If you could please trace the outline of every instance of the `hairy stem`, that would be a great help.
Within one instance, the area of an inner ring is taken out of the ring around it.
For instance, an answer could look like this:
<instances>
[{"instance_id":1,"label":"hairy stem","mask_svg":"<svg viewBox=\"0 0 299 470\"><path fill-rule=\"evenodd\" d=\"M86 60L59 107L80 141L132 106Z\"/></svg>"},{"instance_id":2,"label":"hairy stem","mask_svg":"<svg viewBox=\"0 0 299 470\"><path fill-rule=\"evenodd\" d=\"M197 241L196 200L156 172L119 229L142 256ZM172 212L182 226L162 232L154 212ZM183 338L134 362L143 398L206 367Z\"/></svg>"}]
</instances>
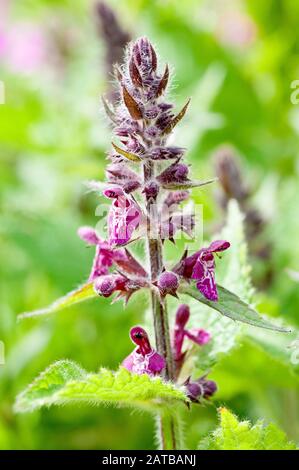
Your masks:
<instances>
[{"instance_id":1,"label":"hairy stem","mask_svg":"<svg viewBox=\"0 0 299 470\"><path fill-rule=\"evenodd\" d=\"M153 316L157 351L166 359L166 366L164 372L164 378L167 380L174 380L174 365L171 346L166 300L161 300L159 294L153 291L151 295ZM157 205L157 197L146 197L147 220L147 240L149 257L151 274L151 280L155 281L163 269L163 256L162 243L158 229L159 225L159 215ZM171 415L160 414L158 417L158 428L160 436L160 441L162 449L178 449L178 421ZM144 180L145 184L150 181L154 176L154 165L152 161L144 165Z\"/></svg>"}]
</instances>

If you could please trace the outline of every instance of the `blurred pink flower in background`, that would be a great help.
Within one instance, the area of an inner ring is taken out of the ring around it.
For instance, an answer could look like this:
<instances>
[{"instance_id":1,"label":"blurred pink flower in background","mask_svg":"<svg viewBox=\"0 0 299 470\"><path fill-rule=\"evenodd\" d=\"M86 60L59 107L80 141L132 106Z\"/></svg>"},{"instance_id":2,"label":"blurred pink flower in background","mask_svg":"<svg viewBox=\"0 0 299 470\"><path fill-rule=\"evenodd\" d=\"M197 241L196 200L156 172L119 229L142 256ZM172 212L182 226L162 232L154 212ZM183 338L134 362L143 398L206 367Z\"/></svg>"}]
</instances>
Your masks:
<instances>
[{"instance_id":1,"label":"blurred pink flower in background","mask_svg":"<svg viewBox=\"0 0 299 470\"><path fill-rule=\"evenodd\" d=\"M31 73L41 69L46 64L49 50L49 46L47 38L43 31L42 26L31 22L12 22L9 10L10 4L10 0L0 0L0 56L2 64L8 67L11 71L19 73Z\"/></svg>"},{"instance_id":2,"label":"blurred pink flower in background","mask_svg":"<svg viewBox=\"0 0 299 470\"><path fill-rule=\"evenodd\" d=\"M29 23L19 23L9 31L7 35L6 44L4 50L4 58L10 68L15 72L30 73L42 68L46 64L47 58L47 41L41 29L37 25Z\"/></svg>"},{"instance_id":3,"label":"blurred pink flower in background","mask_svg":"<svg viewBox=\"0 0 299 470\"><path fill-rule=\"evenodd\" d=\"M218 20L218 23L216 27L216 36L221 43L225 45L241 49L245 48L251 44L255 39L257 35L257 27L253 19L249 15L244 12L233 10L223 11Z\"/></svg>"}]
</instances>

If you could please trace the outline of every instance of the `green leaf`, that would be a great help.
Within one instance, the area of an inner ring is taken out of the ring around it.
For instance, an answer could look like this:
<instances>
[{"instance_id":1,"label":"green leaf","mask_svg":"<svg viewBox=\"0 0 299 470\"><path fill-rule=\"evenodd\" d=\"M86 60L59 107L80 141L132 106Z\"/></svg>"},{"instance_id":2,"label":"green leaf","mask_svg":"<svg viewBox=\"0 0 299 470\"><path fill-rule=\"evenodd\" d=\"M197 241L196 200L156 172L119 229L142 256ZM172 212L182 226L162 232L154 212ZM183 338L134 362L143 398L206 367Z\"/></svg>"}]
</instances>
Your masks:
<instances>
[{"instance_id":1,"label":"green leaf","mask_svg":"<svg viewBox=\"0 0 299 470\"><path fill-rule=\"evenodd\" d=\"M49 314L54 313L78 303L88 300L97 296L97 295L93 288L93 284L94 283L90 282L83 285L64 296L58 299L48 307L37 310L30 312L26 312L19 315L17 319L22 319L32 317L40 316Z\"/></svg>"},{"instance_id":2,"label":"green leaf","mask_svg":"<svg viewBox=\"0 0 299 470\"><path fill-rule=\"evenodd\" d=\"M152 378L145 374L141 375L133 374L121 367L116 373L101 367L99 373L88 373L74 362L64 360L56 362L43 372L17 398L15 408L17 412L33 411L44 406L68 404L80 402L96 405L110 404L141 408L150 410L157 408L165 409L168 405L179 402L183 403L187 401L184 391L170 383L166 383L160 377Z\"/></svg>"},{"instance_id":3,"label":"green leaf","mask_svg":"<svg viewBox=\"0 0 299 470\"><path fill-rule=\"evenodd\" d=\"M260 420L254 425L247 421L239 421L235 415L225 408L219 408L220 421L220 425L211 435L201 441L198 449L205 450L295 450L296 446L293 442L289 442L284 432L278 428L275 424L271 423L266 426Z\"/></svg>"},{"instance_id":4,"label":"green leaf","mask_svg":"<svg viewBox=\"0 0 299 470\"><path fill-rule=\"evenodd\" d=\"M286 328L275 325L263 317L251 307L240 299L238 296L221 286L217 285L218 293L218 302L207 300L196 287L194 282L187 284L186 282L182 282L178 290L179 293L186 294L216 310L222 314L234 320L249 324L253 326L269 329L282 332L290 332Z\"/></svg>"}]
</instances>

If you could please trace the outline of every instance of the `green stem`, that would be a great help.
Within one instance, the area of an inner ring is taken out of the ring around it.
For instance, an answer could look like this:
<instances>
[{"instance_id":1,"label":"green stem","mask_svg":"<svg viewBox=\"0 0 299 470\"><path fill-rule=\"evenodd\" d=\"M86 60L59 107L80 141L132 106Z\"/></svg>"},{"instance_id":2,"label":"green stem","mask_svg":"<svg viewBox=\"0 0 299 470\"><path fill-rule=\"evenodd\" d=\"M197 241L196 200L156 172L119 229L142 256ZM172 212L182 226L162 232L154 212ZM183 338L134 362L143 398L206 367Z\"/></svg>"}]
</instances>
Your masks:
<instances>
[{"instance_id":1,"label":"green stem","mask_svg":"<svg viewBox=\"0 0 299 470\"><path fill-rule=\"evenodd\" d=\"M163 372L165 380L174 381L174 365L170 337L166 300L161 300L159 294L153 291L151 295L152 307L156 344L157 351L165 358L166 366ZM151 281L154 282L163 270L163 257L162 242L157 229L159 220L159 216L157 208L157 199L153 197L147 197L146 201L147 217L147 240L151 274ZM158 426L160 445L163 450L172 450L179 449L178 434L179 436L179 423L173 414L165 413L158 414ZM154 177L154 166L152 161L144 165L144 182L146 183Z\"/></svg>"}]
</instances>

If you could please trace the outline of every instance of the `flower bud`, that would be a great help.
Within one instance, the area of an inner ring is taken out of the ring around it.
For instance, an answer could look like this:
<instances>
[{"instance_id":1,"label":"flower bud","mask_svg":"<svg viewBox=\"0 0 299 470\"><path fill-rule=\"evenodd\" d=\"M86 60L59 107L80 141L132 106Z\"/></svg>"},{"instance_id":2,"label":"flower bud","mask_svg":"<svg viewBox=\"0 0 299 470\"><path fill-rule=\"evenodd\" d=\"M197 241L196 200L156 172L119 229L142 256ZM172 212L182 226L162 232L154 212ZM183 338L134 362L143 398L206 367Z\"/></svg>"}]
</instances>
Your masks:
<instances>
[{"instance_id":1,"label":"flower bud","mask_svg":"<svg viewBox=\"0 0 299 470\"><path fill-rule=\"evenodd\" d=\"M138 189L141 185L142 184L138 181L137 181L131 180L133 181L129 181L125 183L124 182L123 188L124 192L128 194Z\"/></svg>"},{"instance_id":2,"label":"flower bud","mask_svg":"<svg viewBox=\"0 0 299 470\"><path fill-rule=\"evenodd\" d=\"M97 235L96 231L92 227L84 226L83 226L78 229L78 235L82 240L91 245L97 245L100 241L99 237Z\"/></svg>"},{"instance_id":3,"label":"flower bud","mask_svg":"<svg viewBox=\"0 0 299 470\"><path fill-rule=\"evenodd\" d=\"M179 285L179 279L177 275L175 273L166 271L159 275L157 282L157 285L162 295L164 296L167 294L176 294L176 291Z\"/></svg>"},{"instance_id":4,"label":"flower bud","mask_svg":"<svg viewBox=\"0 0 299 470\"><path fill-rule=\"evenodd\" d=\"M199 403L201 398L208 399L217 392L217 386L215 382L211 380L206 380L206 376L202 376L202 377L198 379L193 382L190 381L190 377L185 381L184 385L186 388L187 396L192 402Z\"/></svg>"},{"instance_id":5,"label":"flower bud","mask_svg":"<svg viewBox=\"0 0 299 470\"><path fill-rule=\"evenodd\" d=\"M151 106L145 110L144 115L146 119L154 119L158 116L159 112L159 108L156 106Z\"/></svg>"},{"instance_id":6,"label":"flower bud","mask_svg":"<svg viewBox=\"0 0 299 470\"><path fill-rule=\"evenodd\" d=\"M158 195L159 191L159 186L156 181L150 181L150 182L146 184L143 190L143 192L148 198L152 197L154 198Z\"/></svg>"},{"instance_id":7,"label":"flower bud","mask_svg":"<svg viewBox=\"0 0 299 470\"><path fill-rule=\"evenodd\" d=\"M102 295L104 297L108 297L113 294L116 290L120 290L125 288L125 286L127 279L124 277L120 275L110 274L102 276L101 276L95 279L94 284L94 289L98 295Z\"/></svg>"},{"instance_id":8,"label":"flower bud","mask_svg":"<svg viewBox=\"0 0 299 470\"><path fill-rule=\"evenodd\" d=\"M184 304L180 305L176 313L176 321L175 319L176 326L183 329L187 323L190 317L190 309L188 305Z\"/></svg>"},{"instance_id":9,"label":"flower bud","mask_svg":"<svg viewBox=\"0 0 299 470\"><path fill-rule=\"evenodd\" d=\"M173 147L167 146L169 147L156 147L151 150L149 155L152 160L163 160L176 159L182 156L184 152L184 149L179 147Z\"/></svg>"},{"instance_id":10,"label":"flower bud","mask_svg":"<svg viewBox=\"0 0 299 470\"><path fill-rule=\"evenodd\" d=\"M169 208L173 206L175 206L188 199L189 197L189 192L187 191L172 191L170 192L169 192L163 203L165 205Z\"/></svg>"},{"instance_id":11,"label":"flower bud","mask_svg":"<svg viewBox=\"0 0 299 470\"><path fill-rule=\"evenodd\" d=\"M138 174L133 171L129 169L127 165L122 163L112 163L107 167L106 172L107 178L108 178L110 182L122 184L123 182L132 181L138 180Z\"/></svg>"},{"instance_id":12,"label":"flower bud","mask_svg":"<svg viewBox=\"0 0 299 470\"><path fill-rule=\"evenodd\" d=\"M176 163L171 165L162 172L157 178L157 179L161 184L165 184L169 183L178 182L178 183L186 181L189 170L188 166L184 164L180 163Z\"/></svg>"}]
</instances>

